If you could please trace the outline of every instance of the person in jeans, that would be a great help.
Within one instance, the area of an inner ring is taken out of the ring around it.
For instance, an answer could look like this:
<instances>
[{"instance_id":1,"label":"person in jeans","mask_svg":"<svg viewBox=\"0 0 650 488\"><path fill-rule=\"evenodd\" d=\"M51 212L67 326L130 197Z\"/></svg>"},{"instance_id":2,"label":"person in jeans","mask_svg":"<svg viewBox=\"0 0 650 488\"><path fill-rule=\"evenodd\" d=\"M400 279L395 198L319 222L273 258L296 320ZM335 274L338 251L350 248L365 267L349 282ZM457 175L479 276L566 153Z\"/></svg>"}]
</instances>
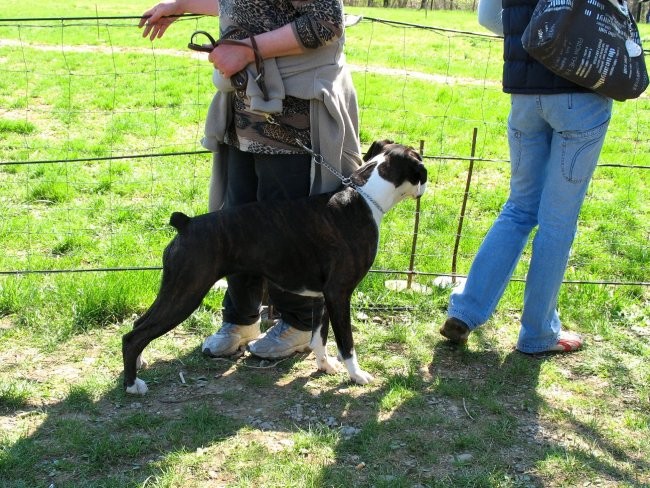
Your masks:
<instances>
[{"instance_id":1,"label":"person in jeans","mask_svg":"<svg viewBox=\"0 0 650 488\"><path fill-rule=\"evenodd\" d=\"M307 148L319 154L340 173L347 176L361 164L356 93L343 55L344 29L343 5L340 0L168 0L156 5L144 13L139 26L144 27L143 36L153 40L162 36L178 15L185 13L218 15L221 42L209 53L208 60L214 65L213 82L218 89L208 111L203 146L213 152L213 165L210 186L209 211L235 207L250 202L299 198L336 189L341 184L336 176L313 162ZM245 345L253 354L265 358L280 358L308 349L313 322L322 320L323 298L296 295L269 285L270 299L281 318L264 334L260 334L260 317L264 280L259 275L237 274L227 277L228 287L223 302L223 323L218 331L205 339L201 351L212 357L232 355ZM247 85L243 88L237 81L242 69L248 73Z\"/></svg>"},{"instance_id":2,"label":"person in jeans","mask_svg":"<svg viewBox=\"0 0 650 488\"><path fill-rule=\"evenodd\" d=\"M507 127L511 168L509 197L484 239L471 266L466 282L451 293L446 320L439 332L453 343L465 343L471 331L487 322L494 311L512 275L532 231L538 227L532 243L531 259L526 279L517 349L524 353L561 352L575 351L582 346L582 338L577 334L564 330L557 309L558 295L577 227L578 216L604 141L612 111L612 100L576 85L552 73L530 57L522 47L521 38L538 0L479 0L479 24L504 37L503 90L511 95L511 107Z\"/></svg>"}]
</instances>

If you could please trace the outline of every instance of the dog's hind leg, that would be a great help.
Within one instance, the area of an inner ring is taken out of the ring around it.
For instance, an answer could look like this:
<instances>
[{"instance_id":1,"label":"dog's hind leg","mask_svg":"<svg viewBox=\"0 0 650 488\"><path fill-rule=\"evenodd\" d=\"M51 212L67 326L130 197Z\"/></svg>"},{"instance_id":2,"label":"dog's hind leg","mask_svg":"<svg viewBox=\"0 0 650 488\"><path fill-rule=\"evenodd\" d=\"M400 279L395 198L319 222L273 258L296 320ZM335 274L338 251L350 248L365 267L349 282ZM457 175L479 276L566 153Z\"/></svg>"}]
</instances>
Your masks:
<instances>
[{"instance_id":1,"label":"dog's hind leg","mask_svg":"<svg viewBox=\"0 0 650 488\"><path fill-rule=\"evenodd\" d=\"M331 295L325 294L326 306L329 312L332 326L336 341L339 353L351 378L355 383L363 385L372 381L373 377L359 366L354 346L351 323L350 312L350 299L351 295L339 291Z\"/></svg>"},{"instance_id":2,"label":"dog's hind leg","mask_svg":"<svg viewBox=\"0 0 650 488\"><path fill-rule=\"evenodd\" d=\"M122 341L122 348L124 371L124 385L128 393L143 394L148 390L145 382L137 378L138 363L141 359L141 354L144 349L152 340L163 335L185 320L197 309L215 281L213 274L204 267L197 267L191 261L184 261L173 267L169 265L167 257L164 261L163 277L160 290L156 299L149 309L135 322L133 330L123 336Z\"/></svg>"},{"instance_id":3,"label":"dog's hind leg","mask_svg":"<svg viewBox=\"0 0 650 488\"><path fill-rule=\"evenodd\" d=\"M310 346L316 357L317 369L325 372L328 374L335 374L340 370L341 366L339 362L334 358L328 356L326 347L329 327L329 315L325 306L320 324L313 330Z\"/></svg>"},{"instance_id":4,"label":"dog's hind leg","mask_svg":"<svg viewBox=\"0 0 650 488\"><path fill-rule=\"evenodd\" d=\"M151 307L147 319L122 337L122 348L124 368L124 385L128 393L143 394L147 391L146 383L136 377L138 366L138 362L142 362L141 353L151 341L163 335L174 328L190 316L198 307L209 288L203 293L194 293L191 300L178 307L171 305L175 300L163 299L159 296Z\"/></svg>"}]
</instances>

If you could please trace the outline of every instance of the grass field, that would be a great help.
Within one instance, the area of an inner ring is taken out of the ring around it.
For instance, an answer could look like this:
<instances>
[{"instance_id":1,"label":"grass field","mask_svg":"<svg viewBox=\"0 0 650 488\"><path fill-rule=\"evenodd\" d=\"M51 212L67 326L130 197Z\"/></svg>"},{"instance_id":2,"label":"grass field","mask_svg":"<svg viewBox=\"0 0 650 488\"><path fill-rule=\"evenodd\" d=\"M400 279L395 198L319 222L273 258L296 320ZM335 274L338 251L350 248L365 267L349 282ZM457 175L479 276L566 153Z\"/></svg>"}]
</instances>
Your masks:
<instances>
[{"instance_id":1,"label":"grass field","mask_svg":"<svg viewBox=\"0 0 650 488\"><path fill-rule=\"evenodd\" d=\"M580 332L587 340L583 352L563 357L530 357L514 352L528 252L493 318L461 349L450 348L436 332L444 318L449 289L434 286L436 276L449 273L475 126L478 134L468 205L459 247L458 273L465 274L481 239L507 195L508 164L505 129L509 98L500 91L501 40L451 31L484 33L472 13L350 8L346 12L441 29L398 27L368 20L348 29L346 51L359 96L362 146L386 136L419 147L422 140L430 182L421 203L414 280L426 293L390 290L385 281L404 279L411 255L415 202L403 202L384 220L378 260L354 297L354 332L361 364L377 381L365 388L349 384L345 375L316 375L313 357L301 356L271 364L248 357L212 361L200 355L199 344L220 322L221 290L211 291L201 308L175 331L153 342L145 351L150 367L141 373L151 388L145 397L126 396L121 387L121 337L156 296L161 252L172 233L166 223L172 210L198 214L205 210L210 156L199 152L206 109L212 94L209 64L185 48L194 29L218 30L215 18L182 19L155 45L140 37L135 20L0 22L0 432L0 486L5 487L349 487L423 487L650 486L650 291L648 284L650 225L650 98L617 103L601 160L585 204L559 305L565 327ZM99 6L65 2L65 16L138 16L150 3L111 0ZM62 6L20 2L3 5L1 18L60 17ZM641 24L642 36L650 38L650 27Z\"/></svg>"}]
</instances>

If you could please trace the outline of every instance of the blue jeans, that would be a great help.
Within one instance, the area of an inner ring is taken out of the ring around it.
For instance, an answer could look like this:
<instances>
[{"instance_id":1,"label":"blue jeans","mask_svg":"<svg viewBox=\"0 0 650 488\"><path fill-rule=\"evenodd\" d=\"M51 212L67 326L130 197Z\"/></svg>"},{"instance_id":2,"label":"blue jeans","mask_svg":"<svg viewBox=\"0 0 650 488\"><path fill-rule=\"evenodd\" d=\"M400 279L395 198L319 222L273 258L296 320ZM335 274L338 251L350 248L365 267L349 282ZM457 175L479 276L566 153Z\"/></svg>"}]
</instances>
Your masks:
<instances>
[{"instance_id":1,"label":"blue jeans","mask_svg":"<svg viewBox=\"0 0 650 488\"><path fill-rule=\"evenodd\" d=\"M462 320L472 330L485 323L493 313L513 273L532 230L537 226L525 287L520 331L517 347L521 352L532 353L544 351L557 342L561 327L557 311L557 300L577 226L578 215L601 150L611 115L612 100L591 92L542 95L512 95L508 131L511 164L510 195L481 245L471 267L465 285L451 293L448 315Z\"/></svg>"}]
</instances>

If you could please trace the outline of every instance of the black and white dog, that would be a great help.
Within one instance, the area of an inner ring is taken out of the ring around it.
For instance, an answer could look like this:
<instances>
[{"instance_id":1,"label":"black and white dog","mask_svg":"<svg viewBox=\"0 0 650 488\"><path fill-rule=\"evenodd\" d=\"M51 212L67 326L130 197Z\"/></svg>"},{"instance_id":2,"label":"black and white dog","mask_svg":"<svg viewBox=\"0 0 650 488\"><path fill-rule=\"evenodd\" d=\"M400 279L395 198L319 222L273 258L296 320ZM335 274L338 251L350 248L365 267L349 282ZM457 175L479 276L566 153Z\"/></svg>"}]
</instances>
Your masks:
<instances>
[{"instance_id":1,"label":"black and white dog","mask_svg":"<svg viewBox=\"0 0 650 488\"><path fill-rule=\"evenodd\" d=\"M135 322L133 330L122 337L124 384L128 393L143 394L147 391L146 382L136 377L136 370L142 363L140 354L151 341L173 329L198 308L206 294L218 279L233 273L246 272L260 274L283 289L303 295L324 297L326 311L322 320L315 322L310 345L315 354L318 369L333 374L339 369L341 363L327 355L326 342L330 320L333 329L339 353L352 380L359 384L367 384L373 377L360 368L354 349L350 313L350 303L353 292L370 268L377 253L380 221L384 213L404 198L421 196L425 189L427 173L419 154L411 148L388 141L378 141L372 145L364 157L365 163L350 176L352 184L337 191L292 201L253 203L191 218L180 212L173 213L169 223L179 231L164 251L162 280L158 295L151 307Z\"/></svg>"}]
</instances>

